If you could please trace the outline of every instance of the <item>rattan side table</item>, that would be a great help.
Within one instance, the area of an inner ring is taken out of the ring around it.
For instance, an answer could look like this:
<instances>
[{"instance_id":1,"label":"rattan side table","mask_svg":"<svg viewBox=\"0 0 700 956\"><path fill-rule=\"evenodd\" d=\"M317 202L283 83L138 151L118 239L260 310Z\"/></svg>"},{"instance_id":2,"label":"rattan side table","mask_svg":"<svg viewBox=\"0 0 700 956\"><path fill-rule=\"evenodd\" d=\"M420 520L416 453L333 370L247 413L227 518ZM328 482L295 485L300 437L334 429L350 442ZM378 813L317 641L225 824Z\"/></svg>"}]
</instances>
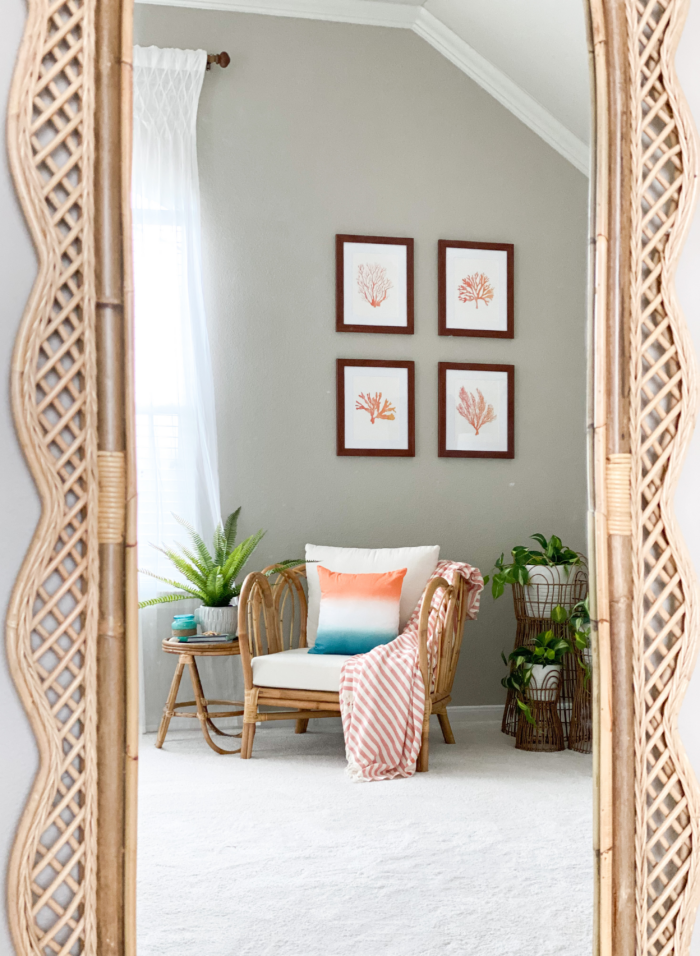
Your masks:
<instances>
[{"instance_id":1,"label":"rattan side table","mask_svg":"<svg viewBox=\"0 0 700 956\"><path fill-rule=\"evenodd\" d=\"M204 738L211 749L220 754L231 754L240 753L240 748L233 750L221 749L211 738L210 729L219 736L241 738L241 733L229 734L217 727L212 718L230 717L243 715L243 701L215 700L205 698L195 658L199 656L204 657L240 656L240 651L238 639L225 643L204 643L190 644L171 639L163 639L162 648L165 653L179 655L175 672L163 713L155 746L161 749L165 740L172 717L195 719L199 720ZM195 697L194 701L177 702L177 696L185 666L189 671ZM210 705L241 708L234 710L217 711L212 714L209 709ZM183 708L196 706L196 713L186 713L178 712Z\"/></svg>"}]
</instances>

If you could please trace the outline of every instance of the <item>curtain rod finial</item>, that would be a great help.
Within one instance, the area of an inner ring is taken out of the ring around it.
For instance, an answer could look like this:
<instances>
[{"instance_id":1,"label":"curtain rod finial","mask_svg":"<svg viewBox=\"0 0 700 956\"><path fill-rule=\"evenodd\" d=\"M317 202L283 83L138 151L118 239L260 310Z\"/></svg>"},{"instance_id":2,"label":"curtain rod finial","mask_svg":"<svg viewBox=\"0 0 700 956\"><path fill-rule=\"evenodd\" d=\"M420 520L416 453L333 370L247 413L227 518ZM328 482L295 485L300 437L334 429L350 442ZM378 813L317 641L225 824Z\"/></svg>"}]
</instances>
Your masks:
<instances>
[{"instance_id":1,"label":"curtain rod finial","mask_svg":"<svg viewBox=\"0 0 700 956\"><path fill-rule=\"evenodd\" d=\"M207 59L207 64L206 69L210 70L212 64L216 64L225 69L231 63L231 58L227 52L222 52L218 54L208 54Z\"/></svg>"}]
</instances>

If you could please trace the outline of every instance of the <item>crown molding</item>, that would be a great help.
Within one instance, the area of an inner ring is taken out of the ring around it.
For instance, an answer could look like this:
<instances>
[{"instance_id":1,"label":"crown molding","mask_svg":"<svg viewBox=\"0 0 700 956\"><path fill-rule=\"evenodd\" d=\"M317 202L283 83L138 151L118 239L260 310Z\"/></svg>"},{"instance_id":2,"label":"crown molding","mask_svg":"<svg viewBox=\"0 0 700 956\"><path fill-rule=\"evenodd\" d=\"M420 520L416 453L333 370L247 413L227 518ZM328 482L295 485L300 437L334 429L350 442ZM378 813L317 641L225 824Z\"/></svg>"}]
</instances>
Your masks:
<instances>
[{"instance_id":1,"label":"crown molding","mask_svg":"<svg viewBox=\"0 0 700 956\"><path fill-rule=\"evenodd\" d=\"M506 75L478 53L465 41L422 6L369 0L136 0L141 3L320 20L383 27L410 29L466 74L582 173L589 175L589 147L558 120L543 106Z\"/></svg>"},{"instance_id":2,"label":"crown molding","mask_svg":"<svg viewBox=\"0 0 700 956\"><path fill-rule=\"evenodd\" d=\"M589 147L558 120L544 107L489 61L484 58L452 30L424 8L419 7L412 30L465 73L586 176L589 172Z\"/></svg>"},{"instance_id":3,"label":"crown molding","mask_svg":"<svg viewBox=\"0 0 700 956\"><path fill-rule=\"evenodd\" d=\"M300 18L395 28L412 29L419 7L410 4L387 2L375 2L371 0L136 0L136 2L177 7L184 7L295 18Z\"/></svg>"}]
</instances>

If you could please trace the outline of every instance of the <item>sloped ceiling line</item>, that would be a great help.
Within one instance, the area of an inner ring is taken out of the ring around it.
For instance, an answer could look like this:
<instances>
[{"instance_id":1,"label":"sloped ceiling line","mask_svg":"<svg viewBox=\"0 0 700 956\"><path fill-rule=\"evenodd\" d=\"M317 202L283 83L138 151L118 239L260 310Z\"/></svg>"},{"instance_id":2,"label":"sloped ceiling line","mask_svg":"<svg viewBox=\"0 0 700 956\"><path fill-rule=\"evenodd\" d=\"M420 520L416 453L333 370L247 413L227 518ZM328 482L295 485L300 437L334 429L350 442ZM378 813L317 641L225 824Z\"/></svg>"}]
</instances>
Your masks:
<instances>
[{"instance_id":1,"label":"sloped ceiling line","mask_svg":"<svg viewBox=\"0 0 700 956\"><path fill-rule=\"evenodd\" d=\"M163 5L322 20L412 30L473 80L581 172L589 175L589 147L516 83L481 55L456 33L422 6L373 0L136 0L142 2Z\"/></svg>"}]
</instances>

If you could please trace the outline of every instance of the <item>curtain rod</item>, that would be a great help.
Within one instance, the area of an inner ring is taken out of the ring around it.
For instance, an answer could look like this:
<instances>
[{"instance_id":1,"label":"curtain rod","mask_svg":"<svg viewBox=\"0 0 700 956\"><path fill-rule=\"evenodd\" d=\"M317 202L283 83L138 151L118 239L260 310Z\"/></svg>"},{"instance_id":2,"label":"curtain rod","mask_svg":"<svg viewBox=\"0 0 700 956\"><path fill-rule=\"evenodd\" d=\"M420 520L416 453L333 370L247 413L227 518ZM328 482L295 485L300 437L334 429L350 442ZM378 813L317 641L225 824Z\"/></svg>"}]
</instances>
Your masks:
<instances>
[{"instance_id":1,"label":"curtain rod","mask_svg":"<svg viewBox=\"0 0 700 956\"><path fill-rule=\"evenodd\" d=\"M222 52L218 54L207 54L207 63L206 70L210 70L213 63L216 64L225 69L231 62L229 54L226 52Z\"/></svg>"}]
</instances>

